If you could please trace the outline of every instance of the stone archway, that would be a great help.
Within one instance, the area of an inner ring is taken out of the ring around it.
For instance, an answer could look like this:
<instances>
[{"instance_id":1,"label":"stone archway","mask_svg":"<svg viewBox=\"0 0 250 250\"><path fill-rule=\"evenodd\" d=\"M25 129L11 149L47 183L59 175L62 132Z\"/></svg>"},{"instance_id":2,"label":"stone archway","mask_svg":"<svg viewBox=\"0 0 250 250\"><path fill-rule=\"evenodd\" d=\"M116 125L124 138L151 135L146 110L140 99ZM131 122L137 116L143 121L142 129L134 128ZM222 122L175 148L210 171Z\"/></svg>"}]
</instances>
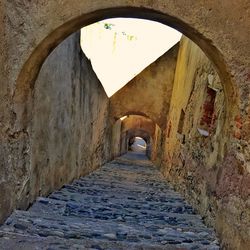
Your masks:
<instances>
[{"instance_id":1,"label":"stone archway","mask_svg":"<svg viewBox=\"0 0 250 250\"><path fill-rule=\"evenodd\" d=\"M162 147L162 143L164 135L164 131L155 121L148 117L144 115L140 115L132 113L133 114L129 113L123 120L117 120L113 125L112 141L112 145L113 157L121 155L128 151L128 142L130 138L138 136L144 139L148 145L147 150L147 155L152 161L156 163L157 158L161 158L160 156L163 149Z\"/></svg>"},{"instance_id":2,"label":"stone archway","mask_svg":"<svg viewBox=\"0 0 250 250\"><path fill-rule=\"evenodd\" d=\"M109 17L131 17L144 18L160 22L168 25L180 31L201 47L206 54L212 61L216 67L220 76L224 88L226 100L225 105L225 109L226 113L222 131L228 137L228 130L235 126L234 118L236 110L236 100L237 94L231 80L231 75L226 66L226 56L220 52L224 50L220 50L215 47L216 34L208 33L204 32L204 28L207 27L207 23L200 27L196 25L197 20L192 20L191 16L178 11L178 6L174 5L167 6L159 4L155 5L151 3L144 5L139 4L140 1L128 6L119 6L118 1L115 5L108 3L106 8L99 5L91 8L86 1L83 5L76 0L76 5L70 8L72 13L65 13L65 19L56 21L63 13L58 13L58 17L53 16L54 23L50 27L44 26L45 30L38 32L42 39L37 39L36 45L29 48L25 52L27 60L23 65L20 65L20 72L17 77L16 88L13 95L12 113L15 114L15 117L11 131L12 134L24 131L28 136L27 129L32 118L32 93L38 73L45 59L56 46L69 35L84 26L102 19ZM201 7L197 3L196 8ZM224 147L224 141L220 147ZM211 24L215 21L211 19ZM219 41L217 46L221 45ZM76 6L78 7L76 12ZM198 17L192 17L195 19Z\"/></svg>"},{"instance_id":3,"label":"stone archway","mask_svg":"<svg viewBox=\"0 0 250 250\"><path fill-rule=\"evenodd\" d=\"M138 7L136 2L134 6L126 6L119 7L119 5L108 8L97 6L89 12L87 2L83 13L74 12L77 5L80 10L81 4L77 2L76 6L72 7L72 11L75 15L68 16L68 21L64 20L59 26L54 24L50 27L50 31L46 30L41 34L43 38L38 42L36 47L31 51L27 61L21 66L21 70L17 78L16 89L14 90L12 111L15 115L15 119L13 122L12 133L17 133L20 131L26 131L32 118L32 93L37 76L44 61L53 49L63 40L69 35L86 25L108 17L128 17L145 18L151 20L157 21L175 28L180 31L200 46L216 67L223 84L226 99L225 106L226 114L222 132L228 135L228 131L233 121L234 112L236 111L235 106L236 101L232 101L237 95L234 91L230 72L227 70L225 58L221 53L214 45L214 40L206 37L206 33L199 31L199 27L195 27L193 20L189 20L186 16L184 17L182 12L178 14L177 6L172 5L170 9L163 5L149 6ZM64 14L58 12L59 17ZM26 53L31 49L27 49ZM220 147L224 147L224 143ZM231 107L232 104L235 108Z\"/></svg>"},{"instance_id":4,"label":"stone archway","mask_svg":"<svg viewBox=\"0 0 250 250\"><path fill-rule=\"evenodd\" d=\"M138 137L144 140L145 144L146 144L145 153L148 157L150 160L151 156L151 143L155 143L155 141L153 137L153 135L151 135L149 131L142 129L130 129L126 131L126 140L129 145L128 144L128 148L129 150L133 149L130 147L132 146L131 143L133 144L136 137Z\"/></svg>"},{"instance_id":5,"label":"stone archway","mask_svg":"<svg viewBox=\"0 0 250 250\"><path fill-rule=\"evenodd\" d=\"M16 72L18 75L14 98L15 104L14 111L17 116L17 123L22 127L26 122L21 119L25 116L27 120L28 114L23 115L28 109L26 102L35 83L36 78L44 61L51 51L63 40L69 35L84 26L102 19L109 17L128 17L143 18L158 21L177 29L187 36L201 47L205 53L209 57L216 67L224 85L226 96L231 98L227 99L227 106L235 102L230 99L235 97L231 80L231 75L226 66L226 55L223 56L219 49L215 46L217 37L213 27L207 33L203 30L208 28L208 23L203 23L199 25L195 23L198 17L192 17L191 13L184 13L177 8L180 6L173 4L165 5L163 1L157 4L150 3L142 4L140 0L131 4L124 5L123 1L116 2L116 4L106 2L106 4L97 4L97 6L93 6L88 2L81 3L76 0L74 5L59 13L56 11L53 16L53 23L45 26L43 31L39 31L37 35L42 38L36 40L35 45L28 48L23 55L24 58L20 59L20 73ZM192 12L200 9L199 4L195 4L192 8L187 9ZM48 6L44 7L48 12L45 16L49 19L49 14L51 10L47 10ZM211 25L217 21L214 15L214 20L210 19ZM181 4L182 7L189 7L189 4ZM221 47L220 41L218 41L218 47ZM207 6L211 9L216 6ZM231 117L231 111L227 117ZM37 17L33 16L34 20Z\"/></svg>"},{"instance_id":6,"label":"stone archway","mask_svg":"<svg viewBox=\"0 0 250 250\"><path fill-rule=\"evenodd\" d=\"M132 110L134 111L130 110L122 113L121 113L117 116L111 116L112 124L115 123L115 122L123 117L124 117L124 118L129 116L132 115L141 116L149 119L153 119L150 117L151 116L143 112L134 110Z\"/></svg>"},{"instance_id":7,"label":"stone archway","mask_svg":"<svg viewBox=\"0 0 250 250\"><path fill-rule=\"evenodd\" d=\"M167 1L122 1L84 1L74 0L69 3L55 1L35 3L26 2L17 4L13 2L8 2L5 7L6 14L5 28L8 34L4 34L0 47L6 47L9 57L2 75L7 76L9 92L5 97L11 102L4 106L8 111L3 113L9 113L2 122L8 124L8 129L4 128L8 133L7 137L10 141L15 140L17 147L21 148L26 144L29 149L28 133L27 129L31 118L32 110L31 97L36 78L45 59L55 47L69 35L83 26L108 17L132 17L145 18L161 22L177 29L198 44L216 66L224 88L226 99L226 114L222 132L226 135L223 142L232 152L226 160L227 165L234 161L236 166L245 160L245 153L239 155L233 144L245 145L241 140L249 142L249 124L248 120L249 100L249 79L248 68L249 43L244 34L248 34L248 21L242 15L249 6L248 1L242 0L235 3L222 3L210 2L206 3L192 0L188 1L181 0L177 2L173 0ZM224 175L230 179L239 173L232 172L231 177L219 170L220 182ZM231 235L231 229L227 228L223 231L220 227L221 223L217 226L222 234ZM229 129L233 137L232 141L228 139ZM12 34L15 38L15 44L10 42ZM225 190L220 190L223 197Z\"/></svg>"}]
</instances>

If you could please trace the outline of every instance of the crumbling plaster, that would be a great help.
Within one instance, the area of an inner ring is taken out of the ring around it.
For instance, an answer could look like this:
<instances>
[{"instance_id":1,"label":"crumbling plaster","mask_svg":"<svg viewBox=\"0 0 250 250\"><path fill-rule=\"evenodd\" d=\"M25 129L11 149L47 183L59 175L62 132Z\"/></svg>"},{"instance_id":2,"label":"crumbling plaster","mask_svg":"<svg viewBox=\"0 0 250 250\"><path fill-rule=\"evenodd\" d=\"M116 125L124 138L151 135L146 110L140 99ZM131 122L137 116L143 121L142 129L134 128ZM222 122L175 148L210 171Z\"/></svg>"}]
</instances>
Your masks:
<instances>
[{"instance_id":1,"label":"crumbling plaster","mask_svg":"<svg viewBox=\"0 0 250 250\"><path fill-rule=\"evenodd\" d=\"M213 65L197 45L188 39L183 37L180 43L176 72L170 107L165 134L163 148L164 154L162 158L161 165L162 170L166 177L173 183L175 183L177 189L181 190L204 217L207 222L215 226L221 237L223 246L230 249L247 249L250 238L249 232L250 224L249 202L250 192L250 175L247 168L247 149L245 152L245 160L243 160L243 149L240 145L243 141L236 142L237 134L234 133L232 139L229 134L224 134L223 130L226 119L226 108L228 108L223 89L221 80L215 70ZM181 130L179 123L183 123ZM240 214L245 214L241 218Z\"/></svg>"}]
</instances>

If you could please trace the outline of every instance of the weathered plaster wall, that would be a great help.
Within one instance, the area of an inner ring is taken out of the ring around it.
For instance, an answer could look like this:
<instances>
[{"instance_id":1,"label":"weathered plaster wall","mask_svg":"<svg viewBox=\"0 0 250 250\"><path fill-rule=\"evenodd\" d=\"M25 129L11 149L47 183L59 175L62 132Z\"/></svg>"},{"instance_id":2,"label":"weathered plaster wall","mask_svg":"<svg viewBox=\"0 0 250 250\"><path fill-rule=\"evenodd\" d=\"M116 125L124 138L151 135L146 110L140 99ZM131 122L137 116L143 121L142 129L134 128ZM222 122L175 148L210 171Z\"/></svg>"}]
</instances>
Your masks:
<instances>
[{"instance_id":1,"label":"weathered plaster wall","mask_svg":"<svg viewBox=\"0 0 250 250\"><path fill-rule=\"evenodd\" d=\"M181 41L171 102L166 131L165 148L165 154L163 160L162 170L167 177L171 182L175 183L177 188L182 191L205 217L207 222L215 225L222 237L224 245L228 248L233 245L238 249L246 249L250 242L250 212L249 208L250 194L250 181L249 172L242 165L238 167L236 162L232 161L233 155L228 151L225 158L224 144L230 139L222 133L223 124L225 120L225 98L222 86L221 81L208 58L204 54L197 46L188 39L184 37ZM231 159L230 163L227 159Z\"/></svg>"},{"instance_id":2,"label":"weathered plaster wall","mask_svg":"<svg viewBox=\"0 0 250 250\"><path fill-rule=\"evenodd\" d=\"M122 153L121 146L122 148L121 141L121 130L122 122L119 118L112 127L112 140L111 144L112 158L114 158L121 155Z\"/></svg>"},{"instance_id":3,"label":"weathered plaster wall","mask_svg":"<svg viewBox=\"0 0 250 250\"><path fill-rule=\"evenodd\" d=\"M127 131L123 133L121 133L120 137L121 135L120 139L121 137L120 142L120 154L122 155L128 152L129 148L128 147L128 131Z\"/></svg>"},{"instance_id":4,"label":"weathered plaster wall","mask_svg":"<svg viewBox=\"0 0 250 250\"><path fill-rule=\"evenodd\" d=\"M170 102L174 78L174 75L179 45L177 44L145 69L111 97L110 100L111 104L110 113L111 118L115 120L125 115L129 114L146 115L161 127L164 128L166 124L166 115L169 109Z\"/></svg>"},{"instance_id":5,"label":"weathered plaster wall","mask_svg":"<svg viewBox=\"0 0 250 250\"><path fill-rule=\"evenodd\" d=\"M6 46L7 40L7 30L5 26L6 11L5 4L0 0L0 34L1 38L0 43L0 196L2 201L0 206L0 210L5 217L11 209L12 203L9 198L6 194L12 194L8 191L10 190L10 186L8 186L9 180L9 176L13 170L11 170L9 146L9 139L7 134L9 126L10 118L10 105L9 80L8 68L9 66L7 62L8 54L8 47Z\"/></svg>"},{"instance_id":6,"label":"weathered plaster wall","mask_svg":"<svg viewBox=\"0 0 250 250\"><path fill-rule=\"evenodd\" d=\"M90 63L81 51L79 44L79 34L73 34L57 47L47 59L40 72L34 88L31 105L33 106L32 117L32 122L28 128L28 132L30 136L30 141L27 141L27 145L20 154L18 165L16 172L9 172L10 183L8 183L9 193L1 193L1 205L0 214L1 218L6 214L4 201L6 196L12 203L7 213L16 206L24 208L39 195L45 195L66 183L71 182L73 179L85 174L100 166L109 159L109 138L108 113L109 101L102 86L93 71Z\"/></svg>"},{"instance_id":7,"label":"weathered plaster wall","mask_svg":"<svg viewBox=\"0 0 250 250\"><path fill-rule=\"evenodd\" d=\"M163 148L163 144L164 134L160 127L158 126L155 127L155 132L153 138L154 144L151 144L151 159L154 163L157 166L161 166L161 164L163 157L163 152L164 152Z\"/></svg>"}]
</instances>

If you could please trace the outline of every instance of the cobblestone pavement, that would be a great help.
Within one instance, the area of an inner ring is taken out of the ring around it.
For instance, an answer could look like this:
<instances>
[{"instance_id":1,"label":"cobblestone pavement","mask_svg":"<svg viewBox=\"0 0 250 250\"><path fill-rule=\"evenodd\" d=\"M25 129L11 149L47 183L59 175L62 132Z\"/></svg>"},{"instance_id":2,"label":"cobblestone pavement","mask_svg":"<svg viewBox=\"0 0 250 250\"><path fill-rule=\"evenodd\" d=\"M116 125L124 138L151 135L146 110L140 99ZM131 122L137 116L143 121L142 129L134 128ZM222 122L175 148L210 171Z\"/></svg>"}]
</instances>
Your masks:
<instances>
[{"instance_id":1,"label":"cobblestone pavement","mask_svg":"<svg viewBox=\"0 0 250 250\"><path fill-rule=\"evenodd\" d=\"M196 214L190 205L177 193L171 187L153 165L141 154L130 153L107 164L93 173L74 182L70 185L64 185L62 189L53 193L47 198L39 197L28 211L15 211L0 229L0 249L7 250L24 249L22 250L37 249L55 250L60 249L90 249L94 250L109 249L128 249L135 250L143 249L147 250L154 249L220 249L214 231L204 225L200 216Z\"/></svg>"}]
</instances>

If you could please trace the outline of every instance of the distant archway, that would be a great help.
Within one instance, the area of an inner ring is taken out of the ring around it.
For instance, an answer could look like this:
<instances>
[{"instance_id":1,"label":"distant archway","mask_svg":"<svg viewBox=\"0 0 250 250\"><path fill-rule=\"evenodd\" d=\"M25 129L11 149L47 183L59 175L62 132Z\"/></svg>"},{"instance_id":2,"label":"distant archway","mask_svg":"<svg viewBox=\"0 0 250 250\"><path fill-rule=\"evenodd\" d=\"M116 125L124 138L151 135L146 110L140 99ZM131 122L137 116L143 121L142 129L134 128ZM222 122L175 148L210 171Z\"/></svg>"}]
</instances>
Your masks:
<instances>
[{"instance_id":1,"label":"distant archway","mask_svg":"<svg viewBox=\"0 0 250 250\"><path fill-rule=\"evenodd\" d=\"M146 149L146 153L149 158L151 158L151 156L155 156L157 148L158 140L159 140L158 136L157 131L161 130L160 128L155 122L148 118L144 116L138 115L127 115L129 116L124 116L122 120L117 120L116 124L120 124L120 138L119 142L120 146L120 150L121 154L123 154L130 150L132 148L130 148L134 141L134 138L139 137L140 137L145 141L147 145ZM117 144L117 139L116 142Z\"/></svg>"},{"instance_id":2,"label":"distant archway","mask_svg":"<svg viewBox=\"0 0 250 250\"><path fill-rule=\"evenodd\" d=\"M129 139L129 150L132 150L130 151L141 153L146 154L147 144L145 140L142 137L136 136Z\"/></svg>"}]
</instances>

